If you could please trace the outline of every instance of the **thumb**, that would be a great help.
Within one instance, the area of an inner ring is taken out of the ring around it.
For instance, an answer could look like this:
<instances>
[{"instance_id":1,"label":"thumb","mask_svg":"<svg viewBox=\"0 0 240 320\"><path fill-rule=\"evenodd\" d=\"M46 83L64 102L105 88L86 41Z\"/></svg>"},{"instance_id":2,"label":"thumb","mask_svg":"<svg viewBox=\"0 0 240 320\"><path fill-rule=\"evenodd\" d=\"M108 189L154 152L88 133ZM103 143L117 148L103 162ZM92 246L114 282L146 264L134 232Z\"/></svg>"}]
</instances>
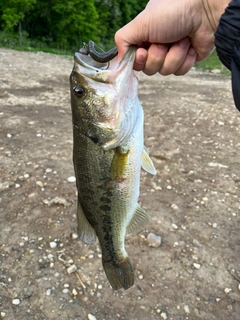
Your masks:
<instances>
[{"instance_id":1,"label":"thumb","mask_svg":"<svg viewBox=\"0 0 240 320\"><path fill-rule=\"evenodd\" d=\"M118 61L121 61L123 57L128 50L128 48L132 45L140 45L145 41L147 40L147 37L142 26L144 25L143 20L143 12L141 12L138 16L126 25L117 31L115 35L115 41L118 51Z\"/></svg>"}]
</instances>

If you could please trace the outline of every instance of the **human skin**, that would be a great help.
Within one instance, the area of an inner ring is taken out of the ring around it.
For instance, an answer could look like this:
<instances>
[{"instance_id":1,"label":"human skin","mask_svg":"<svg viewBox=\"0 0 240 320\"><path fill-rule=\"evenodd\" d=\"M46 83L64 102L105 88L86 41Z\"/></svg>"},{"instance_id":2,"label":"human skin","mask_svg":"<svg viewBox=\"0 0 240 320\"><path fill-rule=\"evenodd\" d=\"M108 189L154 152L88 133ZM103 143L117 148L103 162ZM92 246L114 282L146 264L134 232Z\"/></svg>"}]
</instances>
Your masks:
<instances>
[{"instance_id":1,"label":"human skin","mask_svg":"<svg viewBox=\"0 0 240 320\"><path fill-rule=\"evenodd\" d=\"M184 75L191 69L194 64L206 58L214 49L214 34L219 23L219 20L230 0L150 0L144 10L134 19L115 33L115 40L118 51L119 60L121 60L130 45L138 45L134 66L135 71L142 71L148 75L152 75L158 72L163 75L175 74L176 75Z\"/></svg>"}]
</instances>

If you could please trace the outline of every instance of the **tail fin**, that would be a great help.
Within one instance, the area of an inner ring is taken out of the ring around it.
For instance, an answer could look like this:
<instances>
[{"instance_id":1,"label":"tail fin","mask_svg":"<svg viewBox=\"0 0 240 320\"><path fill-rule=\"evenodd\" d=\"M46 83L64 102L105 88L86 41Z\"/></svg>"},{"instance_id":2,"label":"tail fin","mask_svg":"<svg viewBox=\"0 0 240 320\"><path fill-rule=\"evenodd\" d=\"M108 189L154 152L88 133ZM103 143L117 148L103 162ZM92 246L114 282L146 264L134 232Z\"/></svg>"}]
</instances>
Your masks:
<instances>
[{"instance_id":1,"label":"tail fin","mask_svg":"<svg viewBox=\"0 0 240 320\"><path fill-rule=\"evenodd\" d=\"M104 262L103 260L103 266L107 277L111 285L114 290L117 290L123 287L126 290L132 286L133 286L134 282L134 271L132 266L128 257L123 260L118 261L114 262Z\"/></svg>"}]
</instances>

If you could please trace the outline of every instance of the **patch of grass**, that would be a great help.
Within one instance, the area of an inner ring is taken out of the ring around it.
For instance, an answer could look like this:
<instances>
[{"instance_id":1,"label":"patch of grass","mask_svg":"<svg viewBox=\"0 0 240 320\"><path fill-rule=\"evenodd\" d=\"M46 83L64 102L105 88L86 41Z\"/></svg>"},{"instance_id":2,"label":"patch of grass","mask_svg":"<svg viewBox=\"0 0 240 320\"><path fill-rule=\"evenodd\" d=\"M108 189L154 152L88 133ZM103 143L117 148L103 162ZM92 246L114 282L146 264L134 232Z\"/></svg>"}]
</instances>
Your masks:
<instances>
[{"instance_id":1,"label":"patch of grass","mask_svg":"<svg viewBox=\"0 0 240 320\"><path fill-rule=\"evenodd\" d=\"M209 57L204 60L200 62L195 65L195 68L199 70L208 70L210 71L215 69L219 69L221 73L221 74L230 75L231 73L221 62L218 57L216 51L214 51Z\"/></svg>"},{"instance_id":2,"label":"patch of grass","mask_svg":"<svg viewBox=\"0 0 240 320\"><path fill-rule=\"evenodd\" d=\"M41 47L33 46L35 47L31 46L17 45L12 48L12 49L20 51L41 52L39 51L43 52L55 54L62 55L73 55L73 51L67 50L63 50L49 47L45 46L46 47L40 46Z\"/></svg>"},{"instance_id":3,"label":"patch of grass","mask_svg":"<svg viewBox=\"0 0 240 320\"><path fill-rule=\"evenodd\" d=\"M47 39L37 40L39 39L30 39L27 34L23 33L22 35L21 42L18 35L14 33L9 33L5 31L2 32L0 32L0 47L4 48L8 48L20 51L24 51L39 52L39 51L44 52L62 55L73 55L73 53L78 49L74 50L72 50L69 48L64 49L58 48L59 47Z\"/></svg>"}]
</instances>

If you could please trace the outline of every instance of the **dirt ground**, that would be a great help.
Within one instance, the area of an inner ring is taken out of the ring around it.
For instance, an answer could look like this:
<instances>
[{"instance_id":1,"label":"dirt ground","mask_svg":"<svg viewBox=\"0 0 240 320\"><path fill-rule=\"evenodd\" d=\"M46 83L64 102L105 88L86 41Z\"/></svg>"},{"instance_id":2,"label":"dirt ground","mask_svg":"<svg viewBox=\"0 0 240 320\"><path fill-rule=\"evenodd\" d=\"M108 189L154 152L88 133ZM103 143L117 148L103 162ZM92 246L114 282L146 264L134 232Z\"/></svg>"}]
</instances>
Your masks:
<instances>
[{"instance_id":1,"label":"dirt ground","mask_svg":"<svg viewBox=\"0 0 240 320\"><path fill-rule=\"evenodd\" d=\"M158 319L185 320L189 319L222 320L240 320L240 204L239 200L240 182L240 115L232 102L230 78L222 75L192 71L184 77L149 77L139 74L139 96L145 112L145 141L157 170L155 178L143 171L141 181L141 203L152 219L147 228L137 235L126 239L126 250L135 269L135 285L128 290L112 291L101 266L101 254L98 243L91 246L86 245L76 238L76 191L72 161L72 130L68 80L73 64L73 58L42 53L31 53L0 49L0 216L1 222L0 245L0 318L11 319L118 320L141 320ZM149 247L146 238L150 232L162 237L162 245L157 248Z\"/></svg>"}]
</instances>

